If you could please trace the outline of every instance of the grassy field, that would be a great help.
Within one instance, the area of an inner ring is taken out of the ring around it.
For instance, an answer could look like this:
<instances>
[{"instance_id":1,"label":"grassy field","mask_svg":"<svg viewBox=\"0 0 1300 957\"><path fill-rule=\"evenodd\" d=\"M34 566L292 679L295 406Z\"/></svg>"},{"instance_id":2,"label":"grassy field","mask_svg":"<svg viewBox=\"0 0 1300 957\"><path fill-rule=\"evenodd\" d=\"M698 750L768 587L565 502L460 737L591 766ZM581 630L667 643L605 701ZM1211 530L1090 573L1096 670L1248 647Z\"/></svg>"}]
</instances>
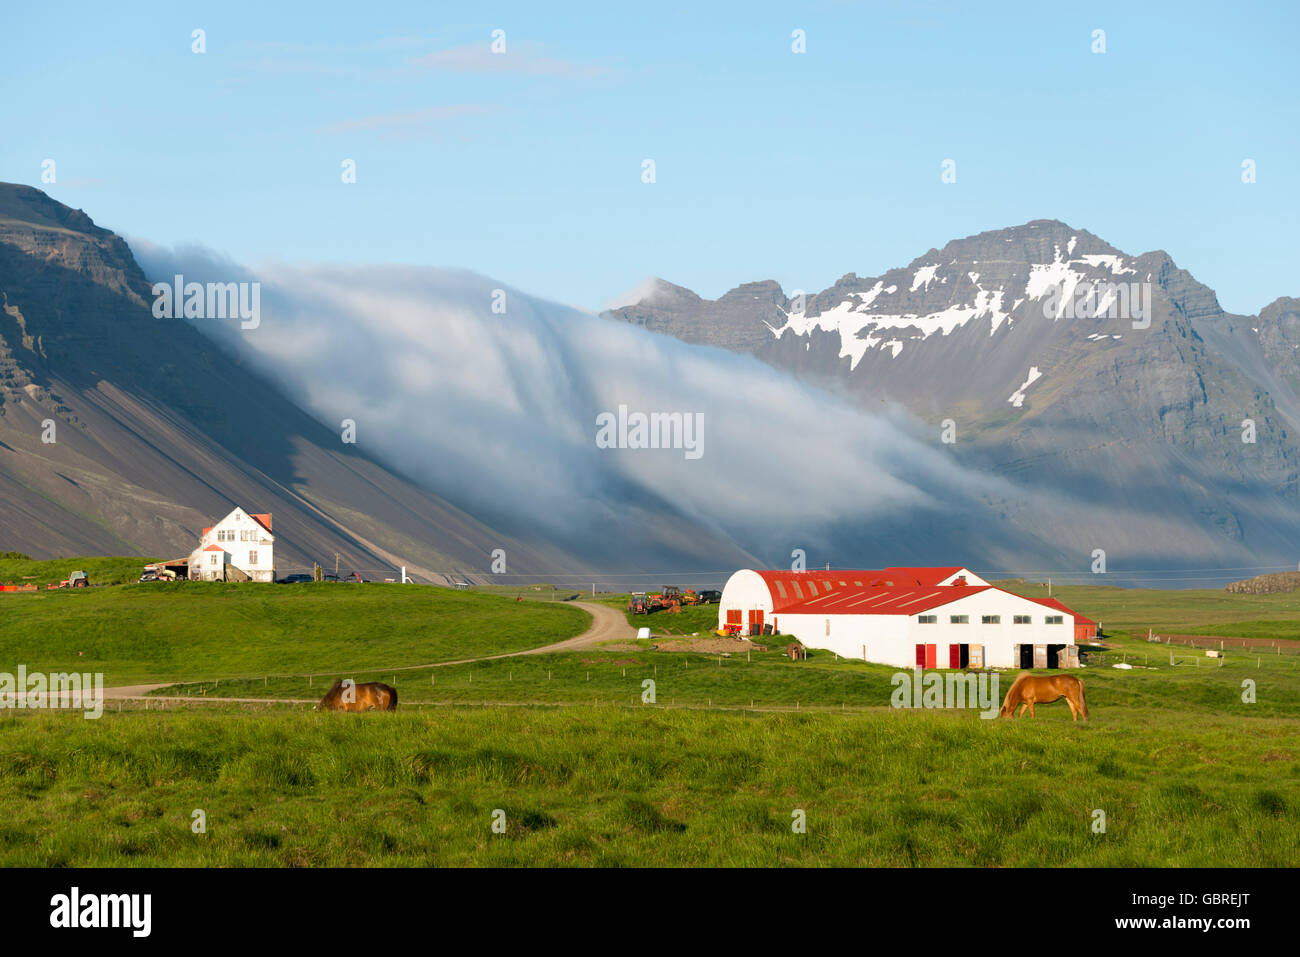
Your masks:
<instances>
[{"instance_id":1,"label":"grassy field","mask_svg":"<svg viewBox=\"0 0 1300 957\"><path fill-rule=\"evenodd\" d=\"M1046 709L1037 721L983 721L971 713L879 710L860 714L755 714L649 708L460 708L357 716L303 712L174 711L109 714L97 722L59 713L0 719L0 863L11 865L754 865L1059 865L1296 866L1300 761L1294 720L1242 719L1233 714L1176 714L1098 703L1094 723L1075 726ZM206 834L190 830L196 808L206 815ZM806 834L791 831L795 811L806 814ZM505 811L505 833L490 827L496 810ZM1097 810L1105 812L1105 833L1093 833Z\"/></svg>"},{"instance_id":2,"label":"grassy field","mask_svg":"<svg viewBox=\"0 0 1300 957\"><path fill-rule=\"evenodd\" d=\"M590 615L565 603L545 604L429 587L394 584L313 583L294 585L181 582L0 596L0 670L22 661L31 671L103 671L108 685L249 675L316 673L358 668L395 667L481 656L541 646L579 634L590 624Z\"/></svg>"},{"instance_id":3,"label":"grassy field","mask_svg":"<svg viewBox=\"0 0 1300 957\"><path fill-rule=\"evenodd\" d=\"M0 670L74 667L179 683L157 695L250 697L266 704L112 704L97 722L66 712L0 712L0 864L55 865L921 865L1066 865L1293 866L1300 864L1300 656L1241 653L1169 666L1169 647L1143 641L1148 627L1172 633L1285 637L1300 627L1300 603L1286 597L1057 588L1055 595L1106 625L1114 650L1139 666L1123 671L1097 661L1083 672L1092 721L1074 724L1062 703L1039 708L1037 719L982 720L976 711L891 709L893 669L818 654L793 663L775 651L732 655L652 651L648 644L388 672L384 666L430 663L543 645L583 630L588 616L565 603L395 585L221 586L190 583L10 597L0 607ZM329 671L396 683L401 704L396 714L326 715L284 699L319 699L324 683L294 674ZM717 615L715 607L633 621L706 635L690 614ZM190 830L195 808L206 812L207 833ZM790 829L796 810L806 812L807 834ZM641 703L646 679L654 681L655 703ZM505 813L506 833L491 830L495 810ZM72 656L85 645L99 665ZM1105 833L1092 829L1099 810L1105 813Z\"/></svg>"},{"instance_id":4,"label":"grassy field","mask_svg":"<svg viewBox=\"0 0 1300 957\"><path fill-rule=\"evenodd\" d=\"M112 585L136 582L142 573L144 565L156 559L134 557L83 557L63 559L43 560L0 558L0 584L11 584L20 585L33 583L43 588L47 583L57 583L66 579L73 570L85 570L92 585Z\"/></svg>"},{"instance_id":5,"label":"grassy field","mask_svg":"<svg viewBox=\"0 0 1300 957\"><path fill-rule=\"evenodd\" d=\"M1057 586L1052 589L1052 596L1103 625L1106 632L1130 633L1135 637L1145 637L1148 627L1156 632L1273 639L1300 639L1300 592L1268 595L1237 595L1214 589L1177 590L1131 589L1090 586ZM999 582L999 586L1022 595L1041 598L1048 590L1042 585Z\"/></svg>"}]
</instances>

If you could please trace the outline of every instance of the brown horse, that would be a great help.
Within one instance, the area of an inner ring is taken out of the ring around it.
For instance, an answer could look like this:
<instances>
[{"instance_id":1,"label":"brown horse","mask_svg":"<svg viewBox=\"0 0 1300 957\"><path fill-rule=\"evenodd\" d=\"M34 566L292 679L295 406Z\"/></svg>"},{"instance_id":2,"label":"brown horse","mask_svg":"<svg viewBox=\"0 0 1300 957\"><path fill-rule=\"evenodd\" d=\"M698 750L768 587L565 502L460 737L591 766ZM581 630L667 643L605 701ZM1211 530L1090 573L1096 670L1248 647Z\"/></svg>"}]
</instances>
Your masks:
<instances>
[{"instance_id":1,"label":"brown horse","mask_svg":"<svg viewBox=\"0 0 1300 957\"><path fill-rule=\"evenodd\" d=\"M999 713L1001 717L1011 717L1019 706L1021 717L1027 708L1031 717L1035 717L1034 708L1036 703L1052 703L1064 697L1076 722L1081 713L1086 721L1089 717L1082 680L1072 675L1036 675L1024 670L1017 677L1008 691Z\"/></svg>"},{"instance_id":2,"label":"brown horse","mask_svg":"<svg viewBox=\"0 0 1300 957\"><path fill-rule=\"evenodd\" d=\"M396 689L386 684L378 682L357 684L350 682L346 686L343 679L337 679L317 706L318 710L331 710L357 712L374 710L385 711L395 711L398 701Z\"/></svg>"}]
</instances>

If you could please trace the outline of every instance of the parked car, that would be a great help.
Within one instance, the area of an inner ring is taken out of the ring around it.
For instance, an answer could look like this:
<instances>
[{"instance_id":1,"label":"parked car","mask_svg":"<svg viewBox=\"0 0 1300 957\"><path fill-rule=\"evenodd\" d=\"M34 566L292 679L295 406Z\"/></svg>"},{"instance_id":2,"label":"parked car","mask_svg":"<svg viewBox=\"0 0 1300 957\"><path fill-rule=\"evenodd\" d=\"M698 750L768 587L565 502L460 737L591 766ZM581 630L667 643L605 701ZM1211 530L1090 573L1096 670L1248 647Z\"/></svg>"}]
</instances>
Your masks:
<instances>
[{"instance_id":1,"label":"parked car","mask_svg":"<svg viewBox=\"0 0 1300 957\"><path fill-rule=\"evenodd\" d=\"M276 580L276 583L282 584L309 583L314 581L313 575L305 573L295 573Z\"/></svg>"},{"instance_id":2,"label":"parked car","mask_svg":"<svg viewBox=\"0 0 1300 957\"><path fill-rule=\"evenodd\" d=\"M702 604L711 604L720 603L721 596L721 592L717 590L703 590L699 592L699 602Z\"/></svg>"}]
</instances>

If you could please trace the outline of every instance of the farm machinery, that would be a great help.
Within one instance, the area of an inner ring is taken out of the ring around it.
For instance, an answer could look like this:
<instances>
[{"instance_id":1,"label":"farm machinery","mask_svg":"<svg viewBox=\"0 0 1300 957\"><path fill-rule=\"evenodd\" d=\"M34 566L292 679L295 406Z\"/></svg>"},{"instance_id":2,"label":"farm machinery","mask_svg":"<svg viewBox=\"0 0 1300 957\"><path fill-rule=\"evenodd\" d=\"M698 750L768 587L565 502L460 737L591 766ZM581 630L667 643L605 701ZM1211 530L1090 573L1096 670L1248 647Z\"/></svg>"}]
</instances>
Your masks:
<instances>
[{"instance_id":1,"label":"farm machinery","mask_svg":"<svg viewBox=\"0 0 1300 957\"><path fill-rule=\"evenodd\" d=\"M692 589L683 590L677 586L665 586L660 593L634 592L629 600L628 610L634 614L649 614L657 611L678 612L683 607L693 606L702 603L699 595Z\"/></svg>"}]
</instances>

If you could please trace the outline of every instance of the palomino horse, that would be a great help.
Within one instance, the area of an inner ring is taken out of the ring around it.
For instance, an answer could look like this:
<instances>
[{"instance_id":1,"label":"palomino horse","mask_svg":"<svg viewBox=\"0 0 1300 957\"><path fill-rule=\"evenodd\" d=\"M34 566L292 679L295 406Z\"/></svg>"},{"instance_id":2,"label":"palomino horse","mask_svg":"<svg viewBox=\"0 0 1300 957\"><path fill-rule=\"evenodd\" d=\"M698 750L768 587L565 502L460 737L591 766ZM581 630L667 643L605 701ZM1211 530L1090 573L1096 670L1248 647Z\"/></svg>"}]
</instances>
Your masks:
<instances>
[{"instance_id":1,"label":"palomino horse","mask_svg":"<svg viewBox=\"0 0 1300 957\"><path fill-rule=\"evenodd\" d=\"M398 699L396 690L387 684L376 682L357 684L349 682L346 686L343 679L337 679L318 704L318 710L333 710L355 712L375 710L384 711L396 710Z\"/></svg>"},{"instance_id":2,"label":"palomino horse","mask_svg":"<svg viewBox=\"0 0 1300 957\"><path fill-rule=\"evenodd\" d=\"M1065 698L1075 722L1081 713L1085 720L1089 719L1082 680L1072 675L1036 675L1024 670L1017 677L1008 691L999 713L1001 717L1013 716L1018 706L1022 717L1026 709L1033 718L1035 703L1049 703Z\"/></svg>"}]
</instances>

